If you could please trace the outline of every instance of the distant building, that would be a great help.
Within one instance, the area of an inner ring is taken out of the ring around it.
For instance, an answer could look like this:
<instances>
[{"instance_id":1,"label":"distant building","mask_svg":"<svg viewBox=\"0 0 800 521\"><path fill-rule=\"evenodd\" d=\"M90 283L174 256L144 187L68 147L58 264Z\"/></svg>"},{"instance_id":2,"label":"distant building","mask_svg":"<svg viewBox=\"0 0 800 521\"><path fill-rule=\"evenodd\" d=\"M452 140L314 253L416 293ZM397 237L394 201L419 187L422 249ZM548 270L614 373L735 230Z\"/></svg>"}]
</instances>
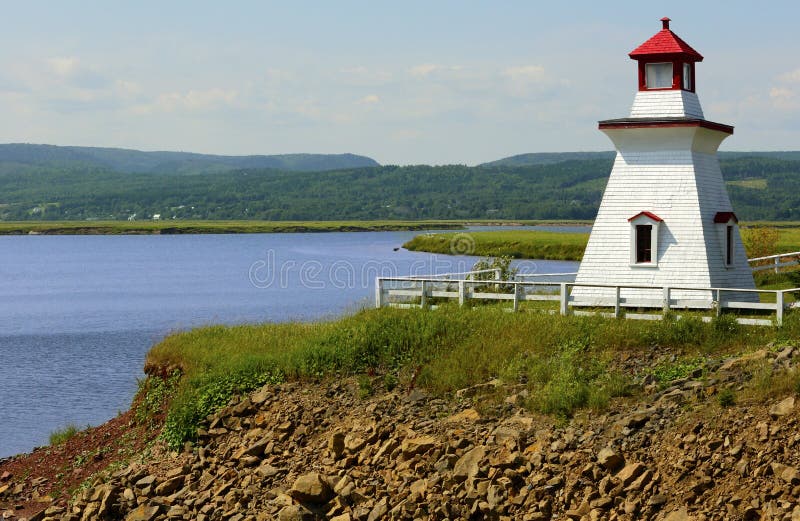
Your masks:
<instances>
[{"instance_id":1,"label":"distant building","mask_svg":"<svg viewBox=\"0 0 800 521\"><path fill-rule=\"evenodd\" d=\"M754 284L737 224L719 166L717 150L722 141L734 132L732 126L705 120L696 91L695 65L704 58L669 29L669 18L662 18L663 29L628 55L637 62L638 89L629 117L600 121L599 127L614 143L617 154L575 283L654 286L753 289ZM576 299L590 300L593 295L610 296L611 289L577 287L572 291ZM675 292L674 299L711 301L715 298L710 292ZM660 290L624 289L622 297L661 298ZM756 293L735 294L735 300L750 301L758 299Z\"/></svg>"}]
</instances>

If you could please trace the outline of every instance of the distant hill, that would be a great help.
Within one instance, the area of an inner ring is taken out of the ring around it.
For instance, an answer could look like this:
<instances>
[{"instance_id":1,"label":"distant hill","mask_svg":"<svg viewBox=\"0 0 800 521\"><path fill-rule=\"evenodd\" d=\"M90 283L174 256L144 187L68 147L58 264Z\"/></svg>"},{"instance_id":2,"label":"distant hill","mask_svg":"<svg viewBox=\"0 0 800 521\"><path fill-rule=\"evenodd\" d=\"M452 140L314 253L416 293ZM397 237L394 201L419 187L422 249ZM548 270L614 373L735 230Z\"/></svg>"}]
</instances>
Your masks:
<instances>
[{"instance_id":1,"label":"distant hill","mask_svg":"<svg viewBox=\"0 0 800 521\"><path fill-rule=\"evenodd\" d=\"M324 172L294 172L271 169L245 169L216 173L173 175L121 172L77 162L70 166L19 165L6 171L0 162L0 220L44 220L147 219L158 213L164 219L358 220L467 219L594 219L613 163L610 156L605 159L570 160L557 163L525 166L468 167L463 165L427 166L384 166L342 169ZM741 220L800 220L800 162L752 155L721 160L721 167L736 214Z\"/></svg>"},{"instance_id":2,"label":"distant hill","mask_svg":"<svg viewBox=\"0 0 800 521\"><path fill-rule=\"evenodd\" d=\"M601 152L568 152L546 153L529 153L516 155L485 163L477 166L484 167L492 167L503 166L512 167L554 164L574 160L610 160L614 158L614 152L610 151L603 151Z\"/></svg>"},{"instance_id":3,"label":"distant hill","mask_svg":"<svg viewBox=\"0 0 800 521\"><path fill-rule=\"evenodd\" d=\"M501 166L512 167L553 164L574 160L582 161L587 160L610 160L614 158L616 152L610 151L600 152L569 152L547 153L529 153L516 155L481 164L480 167L494 167ZM744 151L723 151L719 153L720 160L730 160L748 157L760 157L783 160L794 161L800 160L800 151L771 151L767 152L759 151L748 152Z\"/></svg>"},{"instance_id":4,"label":"distant hill","mask_svg":"<svg viewBox=\"0 0 800 521\"><path fill-rule=\"evenodd\" d=\"M180 152L167 152L163 151L149 152L128 149L30 144L0 144L0 165L4 166L1 171L8 171L11 165L48 166L86 166L101 167L115 172L126 173L196 174L220 173L244 169L272 169L288 171L322 171L380 166L372 158L350 154L302 154L227 156Z\"/></svg>"}]
</instances>

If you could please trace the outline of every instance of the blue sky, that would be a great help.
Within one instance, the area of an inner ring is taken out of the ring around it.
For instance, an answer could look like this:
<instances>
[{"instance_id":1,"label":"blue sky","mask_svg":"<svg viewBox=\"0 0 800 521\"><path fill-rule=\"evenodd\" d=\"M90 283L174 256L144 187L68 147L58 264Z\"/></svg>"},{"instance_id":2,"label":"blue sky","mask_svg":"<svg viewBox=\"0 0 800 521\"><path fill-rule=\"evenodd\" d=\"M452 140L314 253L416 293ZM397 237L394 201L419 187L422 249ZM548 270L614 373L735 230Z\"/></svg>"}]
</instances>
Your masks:
<instances>
[{"instance_id":1,"label":"blue sky","mask_svg":"<svg viewBox=\"0 0 800 521\"><path fill-rule=\"evenodd\" d=\"M611 149L610 143L597 129L597 120L627 116L636 88L636 65L626 54L660 29L660 17L670 16L673 30L706 57L697 69L697 89L707 118L737 127L723 150L800 150L800 5L796 2L458 2L454 1L218 2L77 2L8 2L3 4L4 29L0 41L0 141L187 151L224 154L331 153L349 152L367 155L382 163L407 164L479 163L518 153Z\"/></svg>"}]
</instances>

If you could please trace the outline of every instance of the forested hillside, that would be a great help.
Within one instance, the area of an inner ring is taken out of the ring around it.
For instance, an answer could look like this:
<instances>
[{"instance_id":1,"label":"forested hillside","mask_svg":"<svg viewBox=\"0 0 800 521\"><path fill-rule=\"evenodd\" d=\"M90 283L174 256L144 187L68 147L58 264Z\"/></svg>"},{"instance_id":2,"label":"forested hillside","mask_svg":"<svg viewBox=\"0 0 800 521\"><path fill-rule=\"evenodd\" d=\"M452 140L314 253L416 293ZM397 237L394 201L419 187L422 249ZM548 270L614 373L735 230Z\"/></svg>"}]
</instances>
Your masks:
<instances>
[{"instance_id":1,"label":"forested hillside","mask_svg":"<svg viewBox=\"0 0 800 521\"><path fill-rule=\"evenodd\" d=\"M227 156L179 152L147 152L128 149L24 144L0 144L0 172L13 171L21 165L72 168L81 166L102 168L121 173L202 174L225 172L247 168L270 168L291 171L320 171L371 166L378 166L377 162L367 157L350 154L294 154L272 155Z\"/></svg>"},{"instance_id":2,"label":"forested hillside","mask_svg":"<svg viewBox=\"0 0 800 521\"><path fill-rule=\"evenodd\" d=\"M0 220L126 219L135 214L137 219L146 219L157 213L163 218L200 219L333 220L384 219L594 219L611 166L611 158L563 161L559 163L518 167L414 166L383 166L320 172L292 172L262 169L244 169L226 173L173 175L146 173L121 173L91 165L53 166L20 165L0 168ZM737 214L743 220L800 220L800 162L761 157L739 157L722 160L722 167Z\"/></svg>"}]
</instances>

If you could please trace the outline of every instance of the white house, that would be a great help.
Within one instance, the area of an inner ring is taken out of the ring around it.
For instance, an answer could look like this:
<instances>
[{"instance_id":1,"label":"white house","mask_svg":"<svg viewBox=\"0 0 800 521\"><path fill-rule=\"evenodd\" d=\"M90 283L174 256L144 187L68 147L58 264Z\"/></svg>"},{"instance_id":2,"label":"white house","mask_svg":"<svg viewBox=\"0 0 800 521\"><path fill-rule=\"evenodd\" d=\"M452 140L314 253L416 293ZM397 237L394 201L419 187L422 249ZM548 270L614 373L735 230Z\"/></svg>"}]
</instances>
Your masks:
<instances>
[{"instance_id":1,"label":"white house","mask_svg":"<svg viewBox=\"0 0 800 521\"><path fill-rule=\"evenodd\" d=\"M663 29L628 55L638 63L638 88L629 117L600 121L599 128L612 140L617 152L615 160L575 283L711 288L715 287L753 289L754 283L740 236L736 218L727 193L718 162L717 150L722 141L734 132L732 126L706 121L696 92L695 65L704 58L669 29L669 18L662 18ZM572 296L584 303L591 303L597 297L612 296L614 290L576 287ZM675 292L671 295L677 300L692 300L709 304L714 298L712 292ZM661 299L664 291L645 289L622 289L622 297ZM727 299L750 301L757 300L755 293L727 294Z\"/></svg>"}]
</instances>

